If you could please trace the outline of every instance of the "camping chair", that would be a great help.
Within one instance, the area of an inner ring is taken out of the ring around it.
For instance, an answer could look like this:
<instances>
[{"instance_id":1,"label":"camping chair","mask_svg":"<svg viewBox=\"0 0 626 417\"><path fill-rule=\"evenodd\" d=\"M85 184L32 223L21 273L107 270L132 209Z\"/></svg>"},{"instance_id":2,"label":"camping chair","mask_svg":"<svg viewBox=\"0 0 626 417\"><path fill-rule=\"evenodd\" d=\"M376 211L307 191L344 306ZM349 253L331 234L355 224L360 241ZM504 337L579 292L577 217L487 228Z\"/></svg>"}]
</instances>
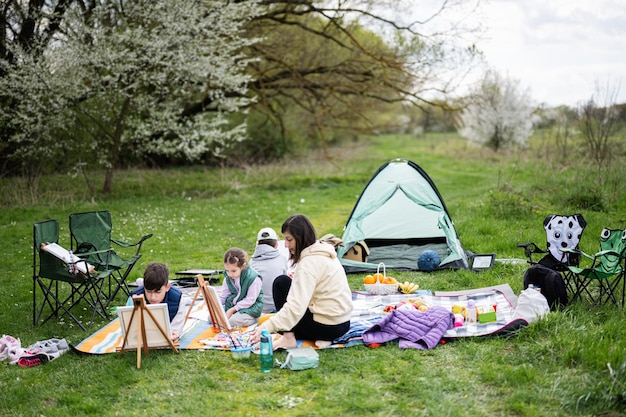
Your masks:
<instances>
[{"instance_id":1,"label":"camping chair","mask_svg":"<svg viewBox=\"0 0 626 417\"><path fill-rule=\"evenodd\" d=\"M614 293L619 296L618 290L621 282L621 306L623 309L626 305L626 230L624 230L624 235L622 239L622 245L623 243L622 252L622 259L623 261L622 272L613 280L611 288Z\"/></svg>"},{"instance_id":2,"label":"camping chair","mask_svg":"<svg viewBox=\"0 0 626 417\"><path fill-rule=\"evenodd\" d=\"M622 308L624 308L626 304L626 228L622 233L622 249L621 253L622 261L622 269L620 273L615 277L610 280L610 290L615 296Z\"/></svg>"},{"instance_id":3,"label":"camping chair","mask_svg":"<svg viewBox=\"0 0 626 417\"><path fill-rule=\"evenodd\" d=\"M623 278L624 270L623 264L626 245L626 230L604 229L602 231L600 238L600 251L592 256L578 250L580 254L591 260L591 265L585 268L570 266L570 271L576 275L578 290L574 298L581 298L586 295L594 305L601 304L611 301L616 306L623 305L624 296L622 290L622 300L618 303L617 290L620 282ZM595 281L598 285L597 291L590 286Z\"/></svg>"},{"instance_id":4,"label":"camping chair","mask_svg":"<svg viewBox=\"0 0 626 417\"><path fill-rule=\"evenodd\" d=\"M578 246L586 225L586 221L581 214L567 215L559 215L551 214L546 217L543 222L544 228L546 232L546 249L539 248L536 244L531 242L519 244L516 246L524 249L528 261L531 265L538 264L542 265L561 273L568 292L573 296L578 293L577 282L577 276L568 268L571 266L578 266L580 261L580 254L578 250ZM533 261L533 254L544 255L539 261Z\"/></svg>"},{"instance_id":5,"label":"camping chair","mask_svg":"<svg viewBox=\"0 0 626 417\"><path fill-rule=\"evenodd\" d=\"M69 222L72 250L79 256L98 268L114 270L109 279L108 296L108 304L114 299L120 290L128 297L130 293L126 280L138 260L142 256L140 252L144 241L152 236L152 234L145 235L135 244L112 238L112 223L110 211L96 211L91 212L75 213L69 215ZM122 248L136 247L134 254L129 259L124 259L115 252L112 243Z\"/></svg>"},{"instance_id":6,"label":"camping chair","mask_svg":"<svg viewBox=\"0 0 626 417\"><path fill-rule=\"evenodd\" d=\"M33 242L33 325L43 324L52 317L59 317L67 315L75 321L82 329L86 330L80 319L72 313L72 309L83 302L87 303L92 312L89 327L93 323L96 313L103 318L107 317L102 291L104 281L112 271L105 270L99 273L90 269L87 262L79 259L57 245L47 245L57 247L61 253L54 254L43 249L46 244L58 244L59 234L59 225L57 220L48 220L41 222L34 223ZM59 285L63 283L68 285Z\"/></svg>"}]
</instances>

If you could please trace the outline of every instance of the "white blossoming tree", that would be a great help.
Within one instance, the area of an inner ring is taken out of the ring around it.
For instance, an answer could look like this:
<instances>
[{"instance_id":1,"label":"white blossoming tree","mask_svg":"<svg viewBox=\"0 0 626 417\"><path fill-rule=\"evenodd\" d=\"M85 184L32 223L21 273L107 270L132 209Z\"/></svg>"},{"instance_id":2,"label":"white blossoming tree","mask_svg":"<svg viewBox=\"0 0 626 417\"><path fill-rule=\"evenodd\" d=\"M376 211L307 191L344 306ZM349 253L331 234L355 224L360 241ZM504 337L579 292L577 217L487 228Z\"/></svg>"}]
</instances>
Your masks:
<instances>
[{"instance_id":1,"label":"white blossoming tree","mask_svg":"<svg viewBox=\"0 0 626 417\"><path fill-rule=\"evenodd\" d=\"M25 163L39 165L63 162L64 167L79 167L83 164L97 164L105 169L104 192L111 191L114 170L129 156L153 154L179 156L191 161L209 153L218 153L222 145L245 138L245 124L229 124L227 115L249 104L245 94L250 77L243 72L250 61L240 51L257 41L241 35L242 26L258 13L257 1L234 2L225 0L187 0L183 1L139 0L128 2L117 0L101 0L89 3L73 2L58 29L38 55L14 42L11 62L1 60L0 95L0 127L7 143ZM185 108L198 99L205 103L204 111L186 114ZM95 7L85 10L86 3Z\"/></svg>"},{"instance_id":2,"label":"white blossoming tree","mask_svg":"<svg viewBox=\"0 0 626 417\"><path fill-rule=\"evenodd\" d=\"M517 147L524 147L533 130L533 114L534 110L528 89L523 89L518 81L501 75L494 71L488 71L472 92L469 98L470 102L461 113L459 134L471 143L487 147L495 151Z\"/></svg>"}]
</instances>

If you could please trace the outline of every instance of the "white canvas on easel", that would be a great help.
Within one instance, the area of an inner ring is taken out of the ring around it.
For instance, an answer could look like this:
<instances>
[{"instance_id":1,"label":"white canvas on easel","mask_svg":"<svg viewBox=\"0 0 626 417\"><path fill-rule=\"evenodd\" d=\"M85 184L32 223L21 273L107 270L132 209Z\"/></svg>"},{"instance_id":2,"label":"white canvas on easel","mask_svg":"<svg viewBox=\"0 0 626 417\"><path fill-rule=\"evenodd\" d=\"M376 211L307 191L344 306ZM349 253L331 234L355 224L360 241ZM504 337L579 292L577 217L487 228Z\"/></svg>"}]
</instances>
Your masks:
<instances>
[{"instance_id":1,"label":"white canvas on easel","mask_svg":"<svg viewBox=\"0 0 626 417\"><path fill-rule=\"evenodd\" d=\"M215 327L228 331L232 330L229 320L226 315L225 311L222 305L218 294L215 288L208 285L205 286L208 291L210 302L207 299L207 305L211 313L211 308L213 309L213 313L211 316L213 323L213 327Z\"/></svg>"},{"instance_id":2,"label":"white canvas on easel","mask_svg":"<svg viewBox=\"0 0 626 417\"><path fill-rule=\"evenodd\" d=\"M171 329L167 304L163 303L157 304L147 304L143 295L133 295L132 298L133 305L120 307L117 309L123 336L122 344L117 349L121 355L126 350L136 350L137 356L137 368L139 369L141 365L141 355L142 349L146 355L151 348L159 348L170 347L177 353L179 352L171 338Z\"/></svg>"},{"instance_id":3,"label":"white canvas on easel","mask_svg":"<svg viewBox=\"0 0 626 417\"><path fill-rule=\"evenodd\" d=\"M145 334L147 346L143 346L143 341L141 347L156 348L170 347L171 340L164 335L171 335L171 329L167 304L163 303L159 304L146 304L145 308L149 309L152 314L152 318L149 314L143 314L142 321L145 326ZM135 306L124 306L116 308L119 316L123 338L126 342L124 349L136 349L139 345L138 340L138 320L131 320Z\"/></svg>"},{"instance_id":4,"label":"white canvas on easel","mask_svg":"<svg viewBox=\"0 0 626 417\"><path fill-rule=\"evenodd\" d=\"M205 281L202 275L197 275L198 288L191 303L192 307L202 294L205 301L213 328L222 331L229 332L233 330L226 315L225 311L221 303L220 298L215 288L210 286L207 281ZM190 308L185 321L192 315Z\"/></svg>"}]
</instances>

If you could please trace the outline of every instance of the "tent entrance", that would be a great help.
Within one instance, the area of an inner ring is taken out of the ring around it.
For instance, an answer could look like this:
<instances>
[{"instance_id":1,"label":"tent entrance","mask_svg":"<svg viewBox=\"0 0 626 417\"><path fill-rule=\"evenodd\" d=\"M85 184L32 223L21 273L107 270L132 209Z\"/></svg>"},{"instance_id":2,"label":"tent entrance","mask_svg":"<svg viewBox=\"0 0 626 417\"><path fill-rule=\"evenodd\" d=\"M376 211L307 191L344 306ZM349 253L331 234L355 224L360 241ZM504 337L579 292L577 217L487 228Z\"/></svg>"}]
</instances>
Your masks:
<instances>
[{"instance_id":1,"label":"tent entrance","mask_svg":"<svg viewBox=\"0 0 626 417\"><path fill-rule=\"evenodd\" d=\"M391 240L379 239L365 240L370 250L370 254L368 258L368 263L379 264L377 263L384 262L388 269L407 270L413 270L418 269L416 262L420 254L426 250L433 250L439 255L440 259L446 259L451 253L445 238L436 238L432 239L405 239Z\"/></svg>"}]
</instances>

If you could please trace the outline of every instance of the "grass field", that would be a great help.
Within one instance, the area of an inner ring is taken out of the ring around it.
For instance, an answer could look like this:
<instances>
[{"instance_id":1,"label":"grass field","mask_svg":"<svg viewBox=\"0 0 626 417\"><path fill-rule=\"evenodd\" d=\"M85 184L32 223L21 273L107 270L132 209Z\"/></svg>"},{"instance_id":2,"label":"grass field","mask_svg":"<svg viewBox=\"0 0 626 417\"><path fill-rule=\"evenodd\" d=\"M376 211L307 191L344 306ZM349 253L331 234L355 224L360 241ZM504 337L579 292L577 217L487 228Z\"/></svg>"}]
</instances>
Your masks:
<instances>
[{"instance_id":1,"label":"grass field","mask_svg":"<svg viewBox=\"0 0 626 417\"><path fill-rule=\"evenodd\" d=\"M69 245L68 217L70 213L103 209L112 211L115 236L130 241L153 232L130 279L138 278L149 261L167 262L172 272L188 268L221 268L222 255L227 248L238 245L252 253L258 228L271 226L277 229L289 215L299 212L310 216L320 236L326 233L342 234L342 228L367 181L383 163L397 156L415 161L430 175L444 198L464 248L479 253L496 253L498 258L524 258L516 244L529 241L546 242L542 221L549 213L583 213L588 223L580 245L587 254L597 251L601 228L626 228L626 196L623 169L600 171L579 163L566 164L547 157L549 145L539 134L527 150L502 155L469 147L455 135L438 134L424 136L376 136L331 149L333 160L326 160L317 152L275 165L217 169L201 167L117 172L111 195L91 194L83 179L61 175L43 178L31 186L19 179L0 179L0 239L4 247L0 255L0 332L20 338L24 346L53 337L63 337L76 345L89 334L65 319L32 327L32 224L51 217L61 221L61 244ZM269 374L261 374L256 360L234 362L227 353L216 351L182 351L178 356L168 351L151 351L137 371L135 354L92 356L69 353L43 366L26 368L0 363L0 416L135 416L206 415L328 416L341 415L424 416L626 416L626 334L624 310L610 306L594 307L578 302L506 338L478 338L455 341L429 351L401 350L395 344L372 350L364 346L320 351L320 368L297 372L276 369ZM526 265L497 263L493 269L479 274L468 271L397 272L397 279L417 281L422 289L457 290L507 283L519 294ZM362 289L362 274L348 276L353 289ZM89 180L100 185L102 175L96 172ZM623 155L616 155L615 166L623 166ZM106 323L100 319L90 332Z\"/></svg>"}]
</instances>

